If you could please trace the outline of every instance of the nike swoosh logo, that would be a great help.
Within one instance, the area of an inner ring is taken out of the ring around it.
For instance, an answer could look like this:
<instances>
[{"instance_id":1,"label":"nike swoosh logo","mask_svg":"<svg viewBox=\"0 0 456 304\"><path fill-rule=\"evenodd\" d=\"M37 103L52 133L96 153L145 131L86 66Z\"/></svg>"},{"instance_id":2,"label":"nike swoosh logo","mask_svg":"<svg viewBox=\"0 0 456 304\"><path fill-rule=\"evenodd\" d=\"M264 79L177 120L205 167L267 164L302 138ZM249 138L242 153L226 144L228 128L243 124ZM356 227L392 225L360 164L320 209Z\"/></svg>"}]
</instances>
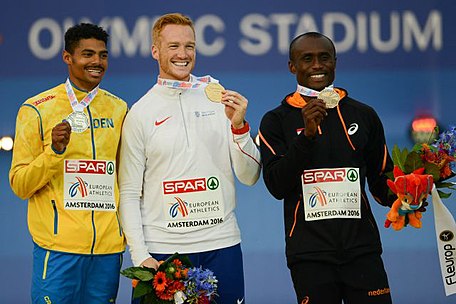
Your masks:
<instances>
[{"instance_id":1,"label":"nike swoosh logo","mask_svg":"<svg viewBox=\"0 0 456 304\"><path fill-rule=\"evenodd\" d=\"M154 126L158 126L162 124L170 118L172 117L170 116L167 117L161 120L156 120L154 124L156 125Z\"/></svg>"},{"instance_id":2,"label":"nike swoosh logo","mask_svg":"<svg viewBox=\"0 0 456 304\"><path fill-rule=\"evenodd\" d=\"M237 300L237 304L242 304L244 302L244 298L240 300L238 298Z\"/></svg>"}]
</instances>

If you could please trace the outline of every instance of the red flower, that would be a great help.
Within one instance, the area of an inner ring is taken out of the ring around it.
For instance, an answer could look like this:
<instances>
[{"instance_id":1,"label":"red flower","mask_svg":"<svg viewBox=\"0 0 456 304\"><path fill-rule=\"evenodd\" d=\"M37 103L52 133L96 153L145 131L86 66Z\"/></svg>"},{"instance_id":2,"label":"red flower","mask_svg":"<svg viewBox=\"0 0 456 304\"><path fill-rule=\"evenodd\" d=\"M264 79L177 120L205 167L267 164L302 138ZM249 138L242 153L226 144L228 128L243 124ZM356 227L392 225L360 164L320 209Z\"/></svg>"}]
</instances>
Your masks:
<instances>
[{"instance_id":1,"label":"red flower","mask_svg":"<svg viewBox=\"0 0 456 304\"><path fill-rule=\"evenodd\" d=\"M186 279L188 276L188 269L181 268L177 270L174 274L175 279L179 280L184 279Z\"/></svg>"},{"instance_id":2,"label":"red flower","mask_svg":"<svg viewBox=\"0 0 456 304\"><path fill-rule=\"evenodd\" d=\"M174 290L174 292L180 291L184 290L185 286L183 282L181 281L173 281L172 287Z\"/></svg>"},{"instance_id":3,"label":"red flower","mask_svg":"<svg viewBox=\"0 0 456 304\"><path fill-rule=\"evenodd\" d=\"M153 280L153 285L154 289L158 292L163 292L167 286L167 279L165 273L158 271Z\"/></svg>"},{"instance_id":4,"label":"red flower","mask_svg":"<svg viewBox=\"0 0 456 304\"><path fill-rule=\"evenodd\" d=\"M450 168L450 163L455 160L454 158L444 151L446 150L432 151L427 144L422 144L422 156L423 161L435 164L439 168L440 178L444 179L451 176L452 172Z\"/></svg>"},{"instance_id":5,"label":"red flower","mask_svg":"<svg viewBox=\"0 0 456 304\"><path fill-rule=\"evenodd\" d=\"M177 267L179 268L182 267L182 262L178 259L174 259L172 263Z\"/></svg>"}]
</instances>

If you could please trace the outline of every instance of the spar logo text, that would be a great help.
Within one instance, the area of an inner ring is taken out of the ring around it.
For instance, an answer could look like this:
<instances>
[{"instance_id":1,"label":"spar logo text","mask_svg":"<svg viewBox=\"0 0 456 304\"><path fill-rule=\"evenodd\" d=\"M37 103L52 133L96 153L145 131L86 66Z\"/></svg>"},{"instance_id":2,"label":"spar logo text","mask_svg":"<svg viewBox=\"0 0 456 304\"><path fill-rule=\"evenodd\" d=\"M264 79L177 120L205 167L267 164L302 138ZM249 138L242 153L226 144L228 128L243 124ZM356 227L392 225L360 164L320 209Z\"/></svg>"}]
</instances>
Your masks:
<instances>
[{"instance_id":1,"label":"spar logo text","mask_svg":"<svg viewBox=\"0 0 456 304\"><path fill-rule=\"evenodd\" d=\"M77 173L82 174L80 173L95 174L108 174L110 175L114 173L114 162L110 162L93 160L67 160L65 164L65 173Z\"/></svg>"},{"instance_id":2,"label":"spar logo text","mask_svg":"<svg viewBox=\"0 0 456 304\"><path fill-rule=\"evenodd\" d=\"M163 181L163 190L165 195L178 194L206 191L207 190L213 190L217 189L219 185L219 180L215 177L210 177L207 179L203 177L202 178L198 178L182 180L172 181Z\"/></svg>"},{"instance_id":3,"label":"spar logo text","mask_svg":"<svg viewBox=\"0 0 456 304\"><path fill-rule=\"evenodd\" d=\"M303 174L304 183L307 184L322 182L341 182L345 180L346 173L344 169L323 169L325 170L308 171Z\"/></svg>"}]
</instances>

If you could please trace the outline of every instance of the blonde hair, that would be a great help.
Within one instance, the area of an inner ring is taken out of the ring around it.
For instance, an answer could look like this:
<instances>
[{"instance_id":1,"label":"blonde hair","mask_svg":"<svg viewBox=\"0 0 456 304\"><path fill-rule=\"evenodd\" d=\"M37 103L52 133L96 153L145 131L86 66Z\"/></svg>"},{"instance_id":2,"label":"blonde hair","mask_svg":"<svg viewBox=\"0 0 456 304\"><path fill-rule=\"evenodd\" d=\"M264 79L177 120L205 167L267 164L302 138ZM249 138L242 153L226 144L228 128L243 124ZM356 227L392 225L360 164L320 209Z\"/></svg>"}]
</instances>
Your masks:
<instances>
[{"instance_id":1,"label":"blonde hair","mask_svg":"<svg viewBox=\"0 0 456 304\"><path fill-rule=\"evenodd\" d=\"M167 25L172 24L177 25L190 26L195 35L195 31L193 23L191 19L187 16L180 13L170 13L168 14L162 15L154 24L152 34L152 44L158 46L160 39L159 37L161 32L164 28Z\"/></svg>"}]
</instances>

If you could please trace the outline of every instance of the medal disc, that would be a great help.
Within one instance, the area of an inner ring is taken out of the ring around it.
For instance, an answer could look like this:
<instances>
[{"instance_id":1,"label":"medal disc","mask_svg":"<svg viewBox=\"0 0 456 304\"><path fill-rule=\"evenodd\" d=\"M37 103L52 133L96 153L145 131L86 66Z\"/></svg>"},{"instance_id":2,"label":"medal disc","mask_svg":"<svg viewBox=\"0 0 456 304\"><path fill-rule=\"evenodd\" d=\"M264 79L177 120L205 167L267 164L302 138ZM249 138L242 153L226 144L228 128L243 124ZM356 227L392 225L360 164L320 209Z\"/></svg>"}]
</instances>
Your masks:
<instances>
[{"instance_id":1,"label":"medal disc","mask_svg":"<svg viewBox=\"0 0 456 304\"><path fill-rule=\"evenodd\" d=\"M210 83L205 87L205 93L209 100L213 101L214 102L221 102L222 96L222 91L226 90L225 89L223 86L218 83L212 83L214 82Z\"/></svg>"},{"instance_id":2,"label":"medal disc","mask_svg":"<svg viewBox=\"0 0 456 304\"><path fill-rule=\"evenodd\" d=\"M81 133L88 129L89 125L89 122L87 117L84 112L76 111L75 111L68 116L66 120L68 121L71 127L72 131L73 132L77 133Z\"/></svg>"},{"instance_id":3,"label":"medal disc","mask_svg":"<svg viewBox=\"0 0 456 304\"><path fill-rule=\"evenodd\" d=\"M337 106L340 99L340 98L339 94L332 89L323 89L318 95L318 99L320 99L324 101L326 105L327 108L333 108Z\"/></svg>"}]
</instances>

